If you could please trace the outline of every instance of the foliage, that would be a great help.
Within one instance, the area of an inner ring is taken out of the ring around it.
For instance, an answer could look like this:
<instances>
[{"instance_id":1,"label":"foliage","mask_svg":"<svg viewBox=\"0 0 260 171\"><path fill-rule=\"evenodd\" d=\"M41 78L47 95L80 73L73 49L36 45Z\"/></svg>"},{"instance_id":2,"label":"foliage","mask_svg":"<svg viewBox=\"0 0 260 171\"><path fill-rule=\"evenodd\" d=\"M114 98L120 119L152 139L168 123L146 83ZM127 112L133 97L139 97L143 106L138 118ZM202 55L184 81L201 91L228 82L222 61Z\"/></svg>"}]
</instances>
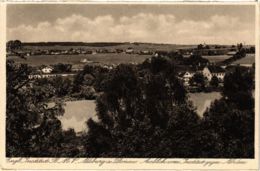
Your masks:
<instances>
[{"instance_id":1,"label":"foliage","mask_svg":"<svg viewBox=\"0 0 260 171\"><path fill-rule=\"evenodd\" d=\"M253 83L253 74L252 70L245 69L238 67L235 68L235 69L226 75L224 79L223 96L224 97L233 102L237 105L238 108L245 109L250 109L254 106L254 102L252 98Z\"/></svg>"},{"instance_id":2,"label":"foliage","mask_svg":"<svg viewBox=\"0 0 260 171\"><path fill-rule=\"evenodd\" d=\"M201 89L204 89L206 84L206 79L202 73L195 73L192 78L191 78L189 82L190 84L191 85L196 86Z\"/></svg>"},{"instance_id":3,"label":"foliage","mask_svg":"<svg viewBox=\"0 0 260 171\"><path fill-rule=\"evenodd\" d=\"M215 75L211 78L210 83L210 84L212 87L216 87L215 88L219 86L219 80Z\"/></svg>"},{"instance_id":4,"label":"foliage","mask_svg":"<svg viewBox=\"0 0 260 171\"><path fill-rule=\"evenodd\" d=\"M204 58L200 55L192 55L188 58L184 58L184 64L187 65L197 66L201 66L205 65L209 63L209 60Z\"/></svg>"},{"instance_id":5,"label":"foliage","mask_svg":"<svg viewBox=\"0 0 260 171\"><path fill-rule=\"evenodd\" d=\"M109 76L109 70L100 66L92 66L86 65L84 68L84 70L80 72L76 75L74 79L73 84L72 92L77 96L83 97L87 99L92 99L96 97L96 92L100 92L103 91L105 85L104 84L106 80Z\"/></svg>"},{"instance_id":6,"label":"foliage","mask_svg":"<svg viewBox=\"0 0 260 171\"><path fill-rule=\"evenodd\" d=\"M12 51L17 50L22 48L22 42L19 40L11 40L9 41L8 41L6 46L8 51Z\"/></svg>"},{"instance_id":7,"label":"foliage","mask_svg":"<svg viewBox=\"0 0 260 171\"><path fill-rule=\"evenodd\" d=\"M85 154L82 156L95 157L194 157L217 158L250 158L254 156L254 111L253 107L244 103L254 101L247 93L251 92L251 83L246 72L231 73L226 76L225 80L241 80L247 83L238 85L236 81L228 82L224 83L226 88L223 92L223 98L212 103L210 108L205 113L202 119L198 118L186 98L185 91L177 87L184 87L176 80L174 67L167 58L157 57L149 60L137 67L126 65L121 65L111 72L109 79L105 82L106 87L103 93L97 100L97 109L99 121L93 121L91 118L87 123L89 131L85 139ZM238 93L241 97L239 102L232 98L227 98L226 90L233 86L238 87L232 91L228 90L228 96L232 96ZM182 96L178 97L178 92L183 92ZM203 83L200 75L198 81Z\"/></svg>"},{"instance_id":8,"label":"foliage","mask_svg":"<svg viewBox=\"0 0 260 171\"><path fill-rule=\"evenodd\" d=\"M116 69L112 71L111 76L106 83L106 87L103 94L97 100L97 109L99 121L96 122L91 119L87 122L89 131L86 137L85 148L86 150L85 155L91 157L190 157L196 152L196 148L192 144L194 135L192 130L196 129L199 119L193 109L186 100L185 90L180 82L175 76L174 68L167 60L160 58L153 58L147 67L147 76L140 78L137 74L137 67L126 65L119 65Z\"/></svg>"},{"instance_id":9,"label":"foliage","mask_svg":"<svg viewBox=\"0 0 260 171\"><path fill-rule=\"evenodd\" d=\"M29 81L27 77L30 72L30 68L26 65L17 65L11 61L7 61L7 96L6 119L6 155L9 157L19 157L56 156L60 147L61 133L61 124L57 117L63 114L62 104L58 102L52 107L48 107L46 101L48 97L47 92L44 86L34 86Z\"/></svg>"},{"instance_id":10,"label":"foliage","mask_svg":"<svg viewBox=\"0 0 260 171\"><path fill-rule=\"evenodd\" d=\"M72 67L72 65L71 64L67 64L57 63L59 64L52 65L53 69L53 71L51 72L55 73L59 73L70 72Z\"/></svg>"},{"instance_id":11,"label":"foliage","mask_svg":"<svg viewBox=\"0 0 260 171\"><path fill-rule=\"evenodd\" d=\"M252 78L248 71L243 71L237 67L235 71L230 73L225 76L223 93L222 91L223 96L220 100L216 100L207 111L204 115L202 122L201 128L203 129L202 133L203 136L200 141L202 141L204 145L201 150L203 153L203 157L207 157L244 158L250 158L254 157L254 114L255 116L254 107L254 100L252 96Z\"/></svg>"},{"instance_id":12,"label":"foliage","mask_svg":"<svg viewBox=\"0 0 260 171\"><path fill-rule=\"evenodd\" d=\"M177 77L177 71L174 58L179 55L173 53L171 57L153 57L138 65L132 65L122 64L111 70L96 66L86 66L83 71L77 74L74 80L58 77L50 79L41 79L33 81L28 80L28 76L33 70L25 64L17 65L11 61L7 61L7 92L6 125L6 156L11 157L138 157L189 158L193 157L214 158L254 158L254 98L252 97L254 69L244 69L240 67L235 68L226 74L221 99L214 101L204 114L203 118L199 118L187 97L187 93L182 83ZM96 92L100 93L96 99L98 121L89 119L87 123L89 130L87 134L78 136L73 129L63 131L58 117L63 115L62 102L56 102L51 105L48 101L54 97L73 96L75 93L78 97L89 98L96 98ZM207 82L202 74L195 74L191 82L203 88ZM190 63L198 64L201 58L192 56ZM217 78L213 77L210 84L217 87Z\"/></svg>"}]
</instances>

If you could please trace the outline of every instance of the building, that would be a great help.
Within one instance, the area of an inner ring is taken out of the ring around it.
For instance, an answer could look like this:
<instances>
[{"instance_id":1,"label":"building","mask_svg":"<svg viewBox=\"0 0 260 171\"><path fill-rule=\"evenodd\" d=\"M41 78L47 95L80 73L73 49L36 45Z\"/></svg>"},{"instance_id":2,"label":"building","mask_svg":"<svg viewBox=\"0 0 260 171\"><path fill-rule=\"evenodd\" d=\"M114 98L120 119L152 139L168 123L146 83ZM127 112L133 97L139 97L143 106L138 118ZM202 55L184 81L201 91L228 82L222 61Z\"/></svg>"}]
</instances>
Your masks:
<instances>
[{"instance_id":1,"label":"building","mask_svg":"<svg viewBox=\"0 0 260 171\"><path fill-rule=\"evenodd\" d=\"M232 56L236 54L238 52L234 51L229 51L227 54L227 55Z\"/></svg>"},{"instance_id":2,"label":"building","mask_svg":"<svg viewBox=\"0 0 260 171\"><path fill-rule=\"evenodd\" d=\"M191 78L193 77L196 72L200 72L195 70L195 69L190 68L186 70L181 72L180 74L179 72L179 77L182 81L183 80L184 87L185 86L190 86L189 81L190 83Z\"/></svg>"},{"instance_id":3,"label":"building","mask_svg":"<svg viewBox=\"0 0 260 171\"><path fill-rule=\"evenodd\" d=\"M81 59L80 62L83 63L91 63L94 62L87 59Z\"/></svg>"},{"instance_id":4,"label":"building","mask_svg":"<svg viewBox=\"0 0 260 171\"><path fill-rule=\"evenodd\" d=\"M51 73L53 70L53 68L48 66L46 67L45 67L41 69L42 73L47 74Z\"/></svg>"},{"instance_id":5,"label":"building","mask_svg":"<svg viewBox=\"0 0 260 171\"><path fill-rule=\"evenodd\" d=\"M142 50L138 53L141 55L152 55L154 53L148 50Z\"/></svg>"},{"instance_id":6,"label":"building","mask_svg":"<svg viewBox=\"0 0 260 171\"><path fill-rule=\"evenodd\" d=\"M218 81L223 81L224 79L225 74L225 70L219 66L213 65L208 65L210 66L206 66L203 70L202 72L205 78L206 77L208 80L209 81L211 80L213 76L215 76L220 80Z\"/></svg>"},{"instance_id":7,"label":"building","mask_svg":"<svg viewBox=\"0 0 260 171\"><path fill-rule=\"evenodd\" d=\"M134 52L133 48L127 48L125 51L126 54L132 54Z\"/></svg>"}]
</instances>

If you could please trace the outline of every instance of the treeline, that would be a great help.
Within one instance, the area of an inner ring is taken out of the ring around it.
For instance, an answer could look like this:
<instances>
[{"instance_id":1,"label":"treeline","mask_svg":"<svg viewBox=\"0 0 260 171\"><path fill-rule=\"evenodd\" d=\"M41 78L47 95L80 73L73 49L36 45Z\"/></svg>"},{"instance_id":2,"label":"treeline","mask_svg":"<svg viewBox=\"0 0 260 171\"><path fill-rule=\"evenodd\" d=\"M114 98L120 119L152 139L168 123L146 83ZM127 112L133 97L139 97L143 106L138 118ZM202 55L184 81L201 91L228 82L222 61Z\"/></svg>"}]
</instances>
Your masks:
<instances>
[{"instance_id":1,"label":"treeline","mask_svg":"<svg viewBox=\"0 0 260 171\"><path fill-rule=\"evenodd\" d=\"M105 70L87 67L77 75L73 82L72 91L78 91L84 86L92 85L99 94L96 99L98 122L91 119L87 120L88 132L79 136L72 129L67 131L62 130L58 117L63 115L64 111L62 104L58 101L51 106L47 105L49 89L48 84L32 83L26 79L30 69L25 65L17 65L12 62L8 61L7 66L7 102L6 125L6 156L11 157L132 157L203 158L254 158L254 99L252 95L253 87L253 70L242 70L239 66L225 76L222 98L213 102L202 118L198 116L193 105L188 99L188 95L182 83L177 76L177 68L174 61L169 58L159 57L154 57L139 65L122 64L111 70ZM57 83L57 88L64 83ZM93 83L90 77L95 78Z\"/></svg>"},{"instance_id":2,"label":"treeline","mask_svg":"<svg viewBox=\"0 0 260 171\"><path fill-rule=\"evenodd\" d=\"M22 42L22 46L86 46L101 47L112 46L116 46L120 45L127 44L127 42L93 42L89 43L85 42Z\"/></svg>"},{"instance_id":3,"label":"treeline","mask_svg":"<svg viewBox=\"0 0 260 171\"><path fill-rule=\"evenodd\" d=\"M221 65L226 65L230 64L235 61L240 59L246 57L246 50L244 49L240 51L235 54L231 57L219 63Z\"/></svg>"},{"instance_id":4,"label":"treeline","mask_svg":"<svg viewBox=\"0 0 260 171\"><path fill-rule=\"evenodd\" d=\"M219 63L219 65L228 65L235 61L240 59L246 57L246 54L249 53L255 53L255 47L245 48L242 43L241 43L237 45L238 47L237 46L238 51L231 57Z\"/></svg>"}]
</instances>

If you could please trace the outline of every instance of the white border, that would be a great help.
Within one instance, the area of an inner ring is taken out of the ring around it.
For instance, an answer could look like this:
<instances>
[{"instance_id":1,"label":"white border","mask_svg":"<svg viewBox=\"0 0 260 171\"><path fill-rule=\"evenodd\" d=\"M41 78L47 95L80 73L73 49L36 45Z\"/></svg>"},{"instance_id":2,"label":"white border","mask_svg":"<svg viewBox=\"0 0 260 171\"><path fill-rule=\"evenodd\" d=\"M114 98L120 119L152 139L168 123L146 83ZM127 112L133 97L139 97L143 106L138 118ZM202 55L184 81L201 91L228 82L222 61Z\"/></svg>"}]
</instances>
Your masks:
<instances>
[{"instance_id":1,"label":"white border","mask_svg":"<svg viewBox=\"0 0 260 171\"><path fill-rule=\"evenodd\" d=\"M232 5L255 5L256 14L255 19L255 35L256 57L256 87L255 91L256 95L255 104L256 107L255 112L255 159L241 159L241 161L246 161L246 164L221 164L210 166L209 165L205 166L196 164L145 164L142 162L146 159L124 159L130 161L138 161L138 164L107 164L100 166L94 163L85 164L65 163L18 163L15 165L6 162L5 153L5 97L6 93L5 72L5 51L6 33L5 35L6 27L6 5L9 4L75 4L148 4L146 5L152 4L153 5L159 3L154 1L152 2L145 1L141 2L131 1L123 2L113 1L108 1L97 1L81 2L77 1L67 2L38 2L13 2L9 1L1 4L0 9L0 19L1 23L0 32L0 41L1 49L0 51L2 58L0 58L1 66L0 70L1 76L0 74L1 95L2 93L0 104L1 113L0 117L1 127L1 136L4 137L0 139L1 153L1 164L3 169L78 169L105 170L112 170L116 169L125 170L145 170L150 169L154 170L177 169L202 170L215 169L222 169L226 170L228 169L237 170L250 169L254 170L259 168L258 162L259 158L259 113L259 70L259 61L260 63L259 54L259 7L258 3L254 2L228 2L224 3L216 2L191 2L178 2L162 1L158 4L165 5ZM225 159L199 159L197 160L214 161L218 161L222 162L227 160ZM169 159L169 161L182 161L185 159ZM47 160L52 161L52 158L42 158L43 160ZM102 159L104 161L108 161L112 159ZM64 158L59 161L67 161ZM196 160L195 158L190 160ZM33 160L33 158L29 158Z\"/></svg>"}]
</instances>

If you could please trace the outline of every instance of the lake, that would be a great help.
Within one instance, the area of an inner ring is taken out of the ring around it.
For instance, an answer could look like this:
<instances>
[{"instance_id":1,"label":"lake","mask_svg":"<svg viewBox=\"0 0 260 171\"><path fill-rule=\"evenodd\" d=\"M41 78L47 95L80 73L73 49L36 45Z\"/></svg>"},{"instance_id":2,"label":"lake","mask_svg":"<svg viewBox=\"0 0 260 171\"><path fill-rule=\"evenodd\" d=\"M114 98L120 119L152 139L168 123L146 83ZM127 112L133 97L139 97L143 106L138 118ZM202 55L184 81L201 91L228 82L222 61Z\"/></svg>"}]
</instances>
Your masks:
<instances>
[{"instance_id":1,"label":"lake","mask_svg":"<svg viewBox=\"0 0 260 171\"><path fill-rule=\"evenodd\" d=\"M83 131L85 130L87 131L86 121L90 118L93 118L93 120L97 120L97 118L95 108L96 107L95 100L82 100L78 101L72 101L66 102L65 108L65 112L63 116L60 119L62 123L62 128L65 130L72 128L77 132ZM189 98L193 103L196 108L198 115L202 117L204 112L210 105L212 101L221 97L220 93L216 92L213 92L209 93L193 93L189 94Z\"/></svg>"},{"instance_id":2,"label":"lake","mask_svg":"<svg viewBox=\"0 0 260 171\"><path fill-rule=\"evenodd\" d=\"M208 107L210 107L211 102L212 102L217 99L220 99L221 98L221 94L218 92L205 93L199 92L201 93L193 93L189 94L190 97L189 98L193 103L193 104L196 108L196 110L199 116L202 117L204 112L205 112Z\"/></svg>"},{"instance_id":3,"label":"lake","mask_svg":"<svg viewBox=\"0 0 260 171\"><path fill-rule=\"evenodd\" d=\"M93 118L93 120L97 120L97 118L95 108L96 107L95 100L81 100L77 101L70 101L66 102L64 107L65 111L64 115L60 118L62 124L62 128L65 130L72 128L76 131L74 132L78 132L86 130L87 126L86 127L86 122L89 118Z\"/></svg>"}]
</instances>

